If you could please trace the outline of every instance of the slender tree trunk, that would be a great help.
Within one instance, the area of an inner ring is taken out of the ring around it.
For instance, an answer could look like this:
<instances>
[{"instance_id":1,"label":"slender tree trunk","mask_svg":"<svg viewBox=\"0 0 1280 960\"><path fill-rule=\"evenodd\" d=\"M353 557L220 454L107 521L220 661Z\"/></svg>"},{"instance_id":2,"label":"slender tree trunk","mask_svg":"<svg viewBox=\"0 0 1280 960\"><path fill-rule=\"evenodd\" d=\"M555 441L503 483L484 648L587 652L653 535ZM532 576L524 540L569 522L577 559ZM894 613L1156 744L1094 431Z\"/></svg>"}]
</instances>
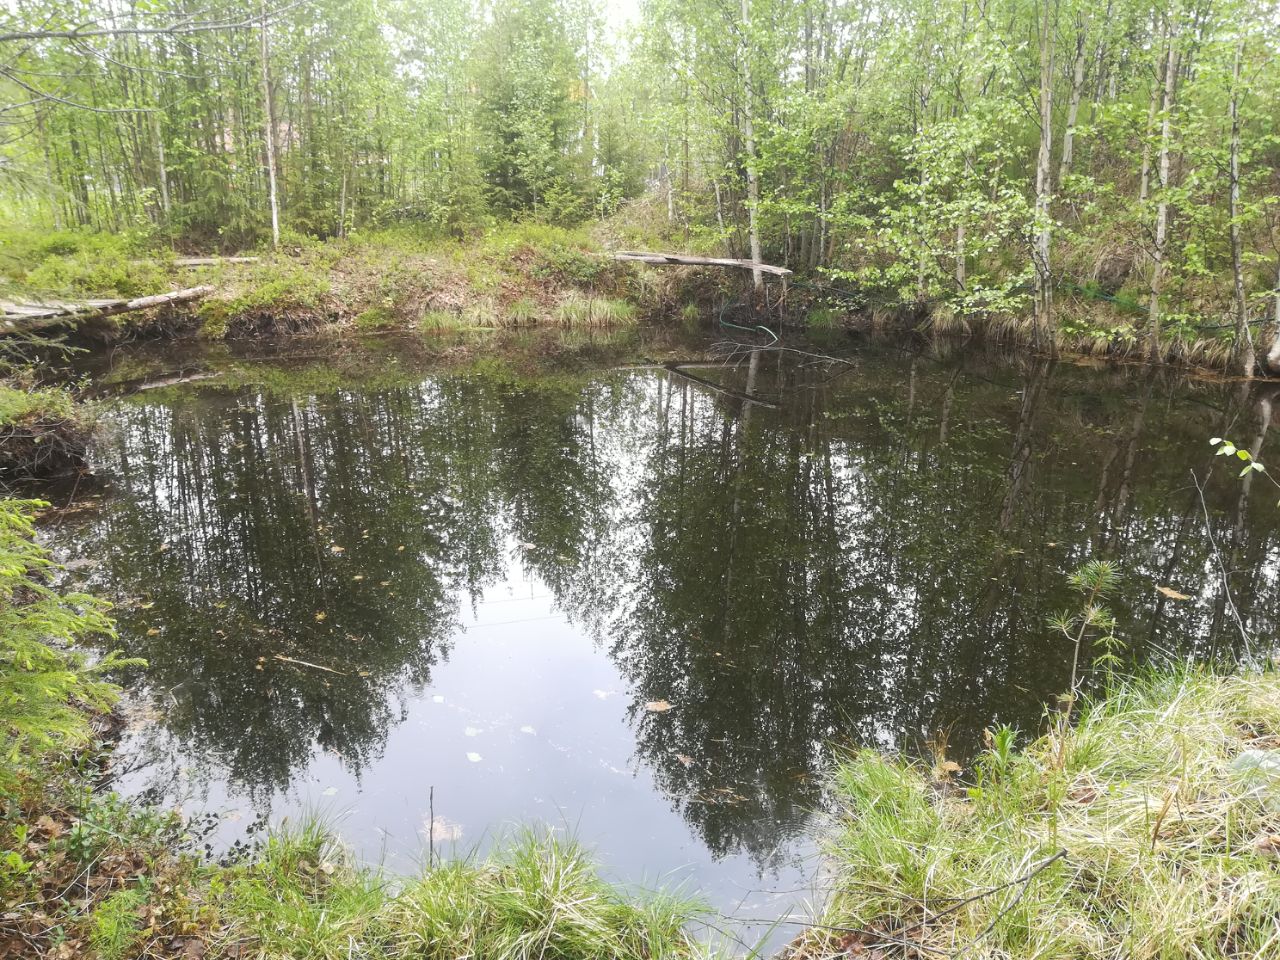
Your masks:
<instances>
[{"instance_id":1,"label":"slender tree trunk","mask_svg":"<svg viewBox=\"0 0 1280 960\"><path fill-rule=\"evenodd\" d=\"M1172 109L1175 95L1178 64L1175 33L1169 32L1162 107L1160 152L1158 162L1158 183L1160 194L1157 209L1149 296L1148 339L1148 359L1153 363L1160 362L1160 298L1163 285L1169 216L1167 191L1169 180Z\"/></svg>"},{"instance_id":2,"label":"slender tree trunk","mask_svg":"<svg viewBox=\"0 0 1280 960\"><path fill-rule=\"evenodd\" d=\"M743 133L745 144L749 241L751 259L756 263L761 262L761 249L758 225L759 185L756 167L756 149L753 118L753 99L750 63L750 17L749 0L741 0L741 10L743 38L741 46L741 67L743 106ZM752 268L753 288L758 292L763 289L763 273L756 267Z\"/></svg>"},{"instance_id":3,"label":"slender tree trunk","mask_svg":"<svg viewBox=\"0 0 1280 960\"><path fill-rule=\"evenodd\" d=\"M261 55L261 76L265 116L264 126L273 248L279 248L280 236L276 170L274 123L269 67L269 43L268 39L266 10L265 4L260 7L261 13L260 33Z\"/></svg>"},{"instance_id":4,"label":"slender tree trunk","mask_svg":"<svg viewBox=\"0 0 1280 960\"><path fill-rule=\"evenodd\" d=\"M1142 145L1140 176L1139 203L1145 203L1150 195L1151 139L1160 98L1160 93L1162 86L1157 77L1157 81L1152 84L1147 120L1144 130Z\"/></svg>"},{"instance_id":5,"label":"slender tree trunk","mask_svg":"<svg viewBox=\"0 0 1280 960\"><path fill-rule=\"evenodd\" d=\"M1051 9L1050 0L1045 0L1041 13L1040 38L1040 141L1036 173L1035 234L1033 264L1035 268L1033 346L1038 350L1047 349L1051 354L1056 352L1052 312L1051 239L1052 233L1051 205L1052 195L1051 170L1052 136L1052 92L1054 68L1054 33L1052 11L1056 13L1056 1Z\"/></svg>"},{"instance_id":6,"label":"slender tree trunk","mask_svg":"<svg viewBox=\"0 0 1280 960\"><path fill-rule=\"evenodd\" d=\"M1256 358L1249 330L1243 264L1243 243L1240 219L1240 124L1239 111L1242 50L1243 41L1236 46L1232 77L1232 89L1230 101L1231 133L1229 174L1230 178L1230 234L1234 287L1235 337L1232 365L1236 374L1245 377L1252 377L1256 364Z\"/></svg>"},{"instance_id":7,"label":"slender tree trunk","mask_svg":"<svg viewBox=\"0 0 1280 960\"><path fill-rule=\"evenodd\" d=\"M1057 184L1059 190L1069 173L1073 158L1074 139L1084 83L1087 41L1087 24L1082 14L1077 16L1076 33L1076 46L1072 74L1072 83L1069 98Z\"/></svg>"},{"instance_id":8,"label":"slender tree trunk","mask_svg":"<svg viewBox=\"0 0 1280 960\"><path fill-rule=\"evenodd\" d=\"M1272 327L1272 338L1265 362L1265 369L1272 374L1280 372L1280 264L1277 269L1274 297L1274 309Z\"/></svg>"},{"instance_id":9,"label":"slender tree trunk","mask_svg":"<svg viewBox=\"0 0 1280 960\"><path fill-rule=\"evenodd\" d=\"M167 222L170 214L170 198L163 135L158 111L151 114L152 126L152 133L155 141L157 170L161 199L161 206Z\"/></svg>"},{"instance_id":10,"label":"slender tree trunk","mask_svg":"<svg viewBox=\"0 0 1280 960\"><path fill-rule=\"evenodd\" d=\"M344 165L341 182L337 229L337 236L342 239L346 234L346 214L348 182L348 171Z\"/></svg>"}]
</instances>

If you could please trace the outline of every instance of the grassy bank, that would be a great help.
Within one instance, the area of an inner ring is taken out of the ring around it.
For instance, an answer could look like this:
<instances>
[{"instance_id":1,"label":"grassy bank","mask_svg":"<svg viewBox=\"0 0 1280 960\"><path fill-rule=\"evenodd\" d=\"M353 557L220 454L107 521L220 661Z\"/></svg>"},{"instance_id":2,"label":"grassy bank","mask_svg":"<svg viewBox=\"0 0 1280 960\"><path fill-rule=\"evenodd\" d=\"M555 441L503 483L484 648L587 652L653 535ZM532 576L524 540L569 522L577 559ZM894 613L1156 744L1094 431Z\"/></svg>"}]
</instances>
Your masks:
<instances>
[{"instance_id":1,"label":"grassy bank","mask_svg":"<svg viewBox=\"0 0 1280 960\"><path fill-rule=\"evenodd\" d=\"M826 844L836 877L824 924L798 942L793 957L869 956L1031 958L1255 958L1280 956L1280 778L1259 790L1264 777L1238 769L1261 756L1280 762L1280 677L1273 673L1224 676L1194 671L1151 676L1128 684L1084 712L1075 724L1017 750L1010 731L996 731L960 786L953 767L939 762L933 769L867 752L849 756L834 774L839 823Z\"/></svg>"},{"instance_id":2,"label":"grassy bank","mask_svg":"<svg viewBox=\"0 0 1280 960\"><path fill-rule=\"evenodd\" d=\"M92 793L83 778L83 762L75 772L64 769L54 786L55 803L28 790L4 803L5 859L0 874L4 919L0 921L0 957L94 958L101 960L144 958L277 958L399 960L454 960L461 957L514 958L543 956L587 960L647 960L700 955L684 926L701 911L694 901L615 888L601 879L589 855L573 842L531 832L514 838L484 860L450 860L413 876L391 876L353 861L335 836L317 823L286 827L237 860L216 864L184 851L187 841L179 820Z\"/></svg>"},{"instance_id":3,"label":"grassy bank","mask_svg":"<svg viewBox=\"0 0 1280 960\"><path fill-rule=\"evenodd\" d=\"M93 422L92 411L74 401L70 393L64 389L23 386L19 380L6 382L0 381L0 481L9 482L48 478L85 467Z\"/></svg>"},{"instance_id":4,"label":"grassy bank","mask_svg":"<svg viewBox=\"0 0 1280 960\"><path fill-rule=\"evenodd\" d=\"M195 335L210 340L266 337L329 329L367 331L390 328L420 330L546 326L563 328L616 327L674 310L696 294L717 291L724 278L693 276L616 263L604 251L612 242L605 228L565 228L528 223L504 225L463 240L410 229L390 229L323 241L297 237L278 250L246 251L258 257L255 262L184 266L173 250L157 248L147 239L69 231L39 234L13 230L0 244L0 299L41 302L96 298L136 298L205 283L216 291L198 303L106 318L90 324L96 335L109 340L135 335Z\"/></svg>"},{"instance_id":5,"label":"grassy bank","mask_svg":"<svg viewBox=\"0 0 1280 960\"><path fill-rule=\"evenodd\" d=\"M619 219L571 228L529 222L503 224L461 239L427 229L404 227L374 230L322 241L294 235L277 250L249 250L257 262L183 266L178 253L146 235L8 230L0 244L0 298L28 302L146 296L205 283L216 292L197 303L121 315L87 324L88 330L101 339L116 340L137 336L197 336L207 340L248 339L324 331L447 330L540 327L575 329L627 326L640 320L709 325L721 314L754 326L745 279L732 271L657 268L611 261L607 250L621 248L686 249L691 240L663 235L659 224ZM1033 338L1029 307L1020 299L962 312L943 300L904 301L846 278L832 285L822 276L798 278L789 295L787 321L798 329L918 332L1025 344ZM1096 284L1064 286L1056 295L1059 347L1069 355L1146 360L1146 309L1135 291L1107 292ZM1180 315L1167 319L1162 342L1163 360L1173 364L1221 370L1229 364L1233 337L1228 323L1206 327ZM1269 347L1269 328L1258 330L1260 352Z\"/></svg>"}]
</instances>

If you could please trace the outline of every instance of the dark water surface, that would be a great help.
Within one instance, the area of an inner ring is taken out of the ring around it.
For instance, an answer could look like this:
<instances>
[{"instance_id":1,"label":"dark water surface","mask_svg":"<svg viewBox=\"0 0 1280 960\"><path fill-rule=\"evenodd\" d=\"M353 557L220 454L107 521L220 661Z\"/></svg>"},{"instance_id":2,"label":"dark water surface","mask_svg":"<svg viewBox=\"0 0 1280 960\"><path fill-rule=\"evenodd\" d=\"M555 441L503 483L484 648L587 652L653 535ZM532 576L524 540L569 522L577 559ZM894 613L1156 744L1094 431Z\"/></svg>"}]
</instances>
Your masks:
<instances>
[{"instance_id":1,"label":"dark water surface","mask_svg":"<svg viewBox=\"0 0 1280 960\"><path fill-rule=\"evenodd\" d=\"M433 836L440 851L482 849L522 822L562 827L595 848L611 879L691 885L733 917L772 917L804 908L815 868L809 828L833 742L917 751L944 735L962 760L995 722L1036 729L1044 702L1067 686L1071 650L1045 623L1071 601L1066 575L1088 558L1114 558L1123 575L1114 607L1129 658L1238 654L1244 641L1227 608L1190 471L1211 472L1210 436L1263 444L1271 408L1267 393L1123 370L865 350L838 367L773 352L731 367L690 371L727 391L653 368L524 374L495 363L348 379L316 366L258 364L253 375L144 393L114 403L98 459L108 487L97 507L61 525L53 538L82 581L118 601L123 648L150 662L139 678L138 717L118 752L121 791L217 818L210 842L220 849L286 817L324 811L363 857L410 871ZM1277 492L1264 476L1241 482L1219 462L1208 480L1207 505L1235 599L1259 649L1273 644L1277 625Z\"/></svg>"}]
</instances>

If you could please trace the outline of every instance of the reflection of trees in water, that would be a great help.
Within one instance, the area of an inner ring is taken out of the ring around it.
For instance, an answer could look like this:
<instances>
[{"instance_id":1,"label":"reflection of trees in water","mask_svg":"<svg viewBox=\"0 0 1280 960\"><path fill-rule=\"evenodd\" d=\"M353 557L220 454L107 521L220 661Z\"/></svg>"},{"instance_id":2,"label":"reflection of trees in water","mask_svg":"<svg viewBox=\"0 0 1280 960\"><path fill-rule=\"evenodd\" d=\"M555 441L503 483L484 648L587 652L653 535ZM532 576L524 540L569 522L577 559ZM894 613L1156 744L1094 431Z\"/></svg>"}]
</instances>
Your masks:
<instances>
[{"instance_id":1,"label":"reflection of trees in water","mask_svg":"<svg viewBox=\"0 0 1280 960\"><path fill-rule=\"evenodd\" d=\"M836 384L792 383L783 411L750 410L682 381L655 387L657 415L644 442L645 460L616 536L620 546L596 607L615 611L607 629L614 656L635 684L638 747L677 806L718 852L745 846L760 858L777 846L777 833L814 802L823 744L833 737L910 748L944 731L961 751L973 750L992 721L1035 726L1043 703L1066 685L1067 660L1046 620L1069 602L1065 575L1096 552L1117 556L1128 575L1117 603L1139 655L1232 641L1231 630L1212 614L1222 594L1206 576L1208 543L1188 510L1187 450L1200 451L1220 413L1164 399L1156 411L1149 381L1120 396L1092 395L1079 377L1036 362L1015 378L1003 371L958 381L954 370L910 368L900 393L884 386L900 366L865 370ZM1273 630L1274 587L1262 590L1256 580L1267 567L1257 545L1273 539L1273 522L1265 514L1240 527L1255 551L1243 559L1255 582L1233 585L1257 633ZM1153 589L1168 582L1205 590L1209 603L1173 602ZM1238 495L1226 482L1213 485L1217 517ZM646 713L642 703L660 698L677 705L667 713ZM1095 464L1103 464L1103 492L1096 492Z\"/></svg>"},{"instance_id":2,"label":"reflection of trees in water","mask_svg":"<svg viewBox=\"0 0 1280 960\"><path fill-rule=\"evenodd\" d=\"M147 682L164 700L165 725L196 755L217 758L233 779L264 795L284 786L317 747L337 754L356 771L376 756L390 727L402 717L401 697L427 684L432 666L447 653L461 595L473 596L505 570L505 538L511 534L557 556L571 555L574 543L587 539L602 484L579 449L586 431L573 415L577 393L539 390L536 396L449 379L373 395L344 394L303 402L270 402L251 395L202 394L171 405L125 408L111 465L123 494L94 531L115 593L138 596L120 612L131 652L148 659Z\"/></svg>"},{"instance_id":3,"label":"reflection of trees in water","mask_svg":"<svg viewBox=\"0 0 1280 960\"><path fill-rule=\"evenodd\" d=\"M455 630L459 604L504 572L508 542L578 621L599 637L633 685L637 749L675 805L715 852L745 849L763 863L816 800L825 744L832 739L910 747L946 728L960 749L971 749L993 720L1035 725L1043 702L1065 685L1067 664L1045 619L1068 602L1064 575L1092 555L1119 559L1126 584L1114 606L1136 651L1219 650L1234 642L1210 568L1186 451L1209 451L1207 437L1225 432L1261 451L1270 412L1267 400L1200 386L1178 393L1151 379L1134 383L1033 363L1017 369L971 357L903 363L867 357L841 375L758 356L730 377L735 391L783 398L779 410L747 403L666 374L616 373L581 384L447 376L377 393L346 392L293 402L214 392L125 410L110 457L122 494L92 531L114 588L143 598L123 615L131 652L149 658L148 683L168 701L164 723L194 754L218 758L233 779L265 793L284 786L318 745L359 770L377 755L407 693L425 685ZM1275 631L1275 538L1272 503L1221 477L1208 491L1218 539L1229 550L1235 595L1260 636ZM1205 598L1177 603L1155 592L1159 583ZM339 670L336 674L276 659L276 654ZM676 705L664 714L642 708L660 698Z\"/></svg>"}]
</instances>

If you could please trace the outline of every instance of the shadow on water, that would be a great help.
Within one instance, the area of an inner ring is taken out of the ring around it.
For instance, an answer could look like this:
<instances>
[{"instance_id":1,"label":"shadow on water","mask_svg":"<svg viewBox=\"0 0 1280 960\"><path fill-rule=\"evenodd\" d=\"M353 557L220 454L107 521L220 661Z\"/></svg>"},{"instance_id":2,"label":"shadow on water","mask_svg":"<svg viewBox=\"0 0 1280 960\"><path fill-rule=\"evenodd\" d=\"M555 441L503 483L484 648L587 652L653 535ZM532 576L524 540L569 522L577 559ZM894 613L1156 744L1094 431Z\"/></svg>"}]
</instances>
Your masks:
<instances>
[{"instance_id":1,"label":"shadow on water","mask_svg":"<svg viewBox=\"0 0 1280 960\"><path fill-rule=\"evenodd\" d=\"M118 599L123 646L150 663L139 679L146 717L121 750L138 768L121 785L152 799L248 807L259 821L338 796L351 832L366 850L418 847L428 785L454 800L439 837L463 822L474 841L511 819L571 820L628 879L682 866L728 910L744 888L803 884L808 814L821 805L821 776L833 743L915 750L944 736L963 759L995 722L1033 729L1070 674L1069 651L1046 620L1071 602L1065 576L1088 558L1112 557L1122 569L1118 630L1134 660L1238 655L1242 642L1214 567L1192 471L1210 471L1210 436L1228 436L1265 462L1272 393L1124 369L1093 370L958 352L948 356L865 352L836 367L781 353L758 353L734 367L699 372L726 392L657 368L522 376L501 365L423 371L369 387L279 367L258 386L190 386L157 391L117 404L99 458L113 491L93 514L58 531L64 556L95 558L88 584ZM1278 526L1274 491L1218 468L1206 489L1212 528L1248 631L1266 644L1276 637Z\"/></svg>"}]
</instances>

